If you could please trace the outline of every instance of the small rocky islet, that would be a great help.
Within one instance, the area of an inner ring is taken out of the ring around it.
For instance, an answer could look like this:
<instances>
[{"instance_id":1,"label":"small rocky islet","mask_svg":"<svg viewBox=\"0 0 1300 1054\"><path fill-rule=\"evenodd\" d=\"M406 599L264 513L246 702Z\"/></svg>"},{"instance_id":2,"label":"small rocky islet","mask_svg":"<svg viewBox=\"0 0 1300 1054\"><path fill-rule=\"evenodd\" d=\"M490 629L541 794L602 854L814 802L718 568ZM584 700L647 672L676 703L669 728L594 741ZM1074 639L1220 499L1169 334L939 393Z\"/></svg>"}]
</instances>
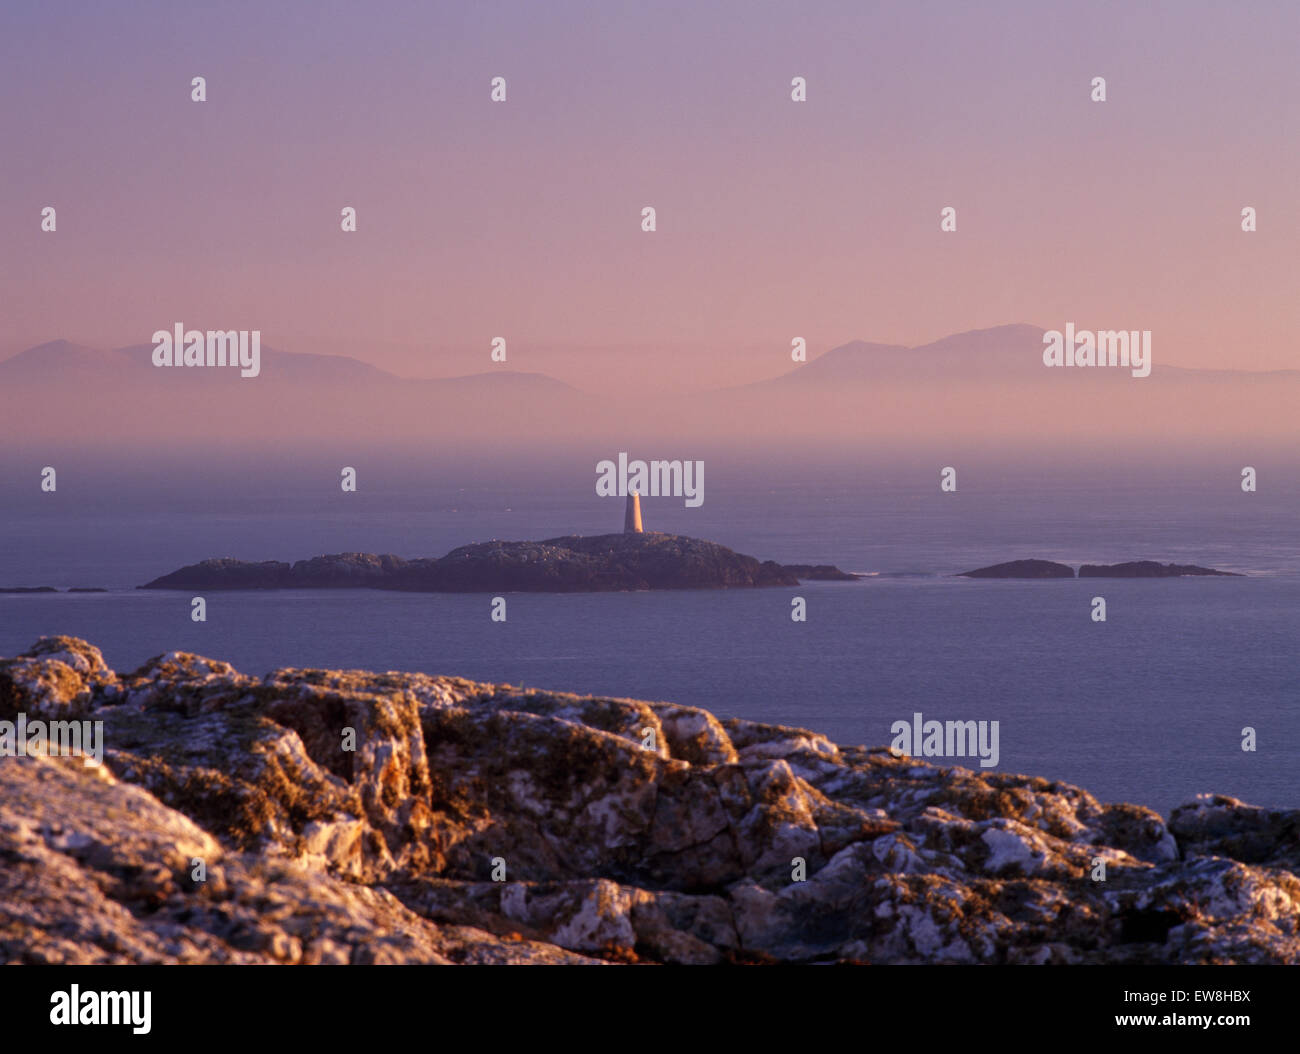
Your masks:
<instances>
[{"instance_id":1,"label":"small rocky islet","mask_svg":"<svg viewBox=\"0 0 1300 1054\"><path fill-rule=\"evenodd\" d=\"M1204 794L1162 816L1140 805L1100 803L1084 789L1044 778L936 765L878 748L840 745L813 731L736 719L673 703L575 695L428 674L285 668L258 678L193 653L171 652L120 674L84 639L50 636L0 665L0 721L103 721L103 765L75 757L0 756L0 961L11 963L1080 963L1300 963L1300 810L1270 810Z\"/></svg>"},{"instance_id":2,"label":"small rocky islet","mask_svg":"<svg viewBox=\"0 0 1300 1054\"><path fill-rule=\"evenodd\" d=\"M1229 577L1245 577L1241 574L1192 565L1162 564L1156 561L1144 560L1108 565L1085 564L1078 569L1077 578L1160 578L1206 576ZM1047 579L1076 578L1075 569L1069 565L1038 559L1020 559L961 573L954 577L1008 579Z\"/></svg>"},{"instance_id":3,"label":"small rocky islet","mask_svg":"<svg viewBox=\"0 0 1300 1054\"><path fill-rule=\"evenodd\" d=\"M61 591L54 586L39 586L37 587L0 587L0 594L42 594L57 593ZM72 587L63 591L69 593L107 593L107 589L100 587Z\"/></svg>"},{"instance_id":4,"label":"small rocky islet","mask_svg":"<svg viewBox=\"0 0 1300 1054\"><path fill-rule=\"evenodd\" d=\"M138 588L223 590L364 588L430 592L594 592L660 589L723 589L797 585L802 580L854 581L859 577L829 565L784 565L744 555L713 542L661 532L636 532L587 537L568 536L539 541L489 541L460 547L440 558L406 559L392 555L347 552L288 563L279 561L249 562L231 559L209 559L160 577Z\"/></svg>"}]
</instances>

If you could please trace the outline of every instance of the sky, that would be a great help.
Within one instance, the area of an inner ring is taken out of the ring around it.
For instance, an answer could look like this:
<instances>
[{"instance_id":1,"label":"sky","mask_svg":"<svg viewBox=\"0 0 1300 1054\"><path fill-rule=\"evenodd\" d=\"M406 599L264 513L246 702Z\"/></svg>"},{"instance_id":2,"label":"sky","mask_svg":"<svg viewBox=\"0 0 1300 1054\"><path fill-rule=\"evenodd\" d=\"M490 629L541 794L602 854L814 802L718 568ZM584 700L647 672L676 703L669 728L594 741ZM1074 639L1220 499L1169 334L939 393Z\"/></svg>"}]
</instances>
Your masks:
<instances>
[{"instance_id":1,"label":"sky","mask_svg":"<svg viewBox=\"0 0 1300 1054\"><path fill-rule=\"evenodd\" d=\"M157 328L259 328L269 346L355 356L405 376L450 376L488 369L491 338L505 336L512 368L648 391L741 383L788 370L791 337L804 336L812 354L855 339L912 345L1001 323L1151 330L1159 362L1256 370L1300 367L1297 232L1300 228L1300 4L1123 3L607 2L64 4L6 0L0 14L0 356L57 337L101 347L146 343ZM791 77L807 78L807 103L790 101ZM507 78L507 102L489 101L492 77ZM342 207L357 208L357 233L340 231ZM57 233L39 230L45 205L57 207ZM943 207L957 208L957 232L939 231ZM192 77L206 77L207 102L190 101ZM1258 231L1241 231L1241 208L1257 209ZM1089 100L1094 76L1106 77L1107 102ZM644 205L657 209L657 231L640 230Z\"/></svg>"}]
</instances>

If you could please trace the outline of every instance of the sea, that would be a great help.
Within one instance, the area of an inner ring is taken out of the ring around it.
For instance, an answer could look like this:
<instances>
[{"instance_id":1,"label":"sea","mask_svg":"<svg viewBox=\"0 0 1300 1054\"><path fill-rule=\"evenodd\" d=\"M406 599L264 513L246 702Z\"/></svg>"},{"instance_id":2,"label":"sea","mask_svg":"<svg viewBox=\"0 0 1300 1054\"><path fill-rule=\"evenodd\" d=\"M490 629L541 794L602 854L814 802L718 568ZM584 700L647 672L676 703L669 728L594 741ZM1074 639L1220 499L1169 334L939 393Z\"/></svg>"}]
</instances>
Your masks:
<instances>
[{"instance_id":1,"label":"sea","mask_svg":"<svg viewBox=\"0 0 1300 1054\"><path fill-rule=\"evenodd\" d=\"M708 538L762 559L835 565L867 576L857 582L807 582L796 588L583 594L508 594L506 622L492 622L490 596L349 590L210 593L205 623L192 622L189 593L138 590L145 581L210 556L291 560L332 552L362 551L433 557L473 541L608 533L622 528L622 500L595 497L591 465L551 473L493 468L360 469L357 494L340 492L337 467L308 472L160 474L149 479L64 471L55 494L12 487L0 521L0 586L100 587L103 593L0 594L0 656L14 655L46 634L73 634L100 646L110 666L125 672L168 650L195 651L255 675L288 666L420 671L561 691L668 701L707 708L718 715L813 729L843 744L890 745L897 721L998 721L998 769L1081 785L1101 800L1144 804L1163 813L1201 793L1218 793L1271 808L1300 808L1300 490L1279 471L1246 493L1232 464L1015 469L977 462L959 473L956 492L941 492L938 467L773 464L760 471L740 457L709 472L704 504L689 509L680 498L645 498L646 528ZM1032 557L1074 564L1152 559L1239 571L1244 577L1030 581L965 579L955 575L990 563ZM806 622L791 619L795 596L806 601ZM1094 597L1105 599L1106 621L1094 621ZM981 769L975 756L940 761Z\"/></svg>"}]
</instances>

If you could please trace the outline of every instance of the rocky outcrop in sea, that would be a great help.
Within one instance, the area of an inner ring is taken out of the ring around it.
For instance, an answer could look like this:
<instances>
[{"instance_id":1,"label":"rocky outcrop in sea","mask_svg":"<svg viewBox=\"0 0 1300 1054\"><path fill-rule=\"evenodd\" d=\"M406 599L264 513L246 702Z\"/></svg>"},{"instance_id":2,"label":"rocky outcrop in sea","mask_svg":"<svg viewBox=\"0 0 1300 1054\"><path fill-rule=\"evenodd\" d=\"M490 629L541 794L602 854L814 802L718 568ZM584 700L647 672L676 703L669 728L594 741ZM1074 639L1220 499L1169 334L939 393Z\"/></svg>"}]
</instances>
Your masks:
<instances>
[{"instance_id":1,"label":"rocky outcrop in sea","mask_svg":"<svg viewBox=\"0 0 1300 1054\"><path fill-rule=\"evenodd\" d=\"M1242 577L1239 574L1195 565L1164 564L1149 561L1133 561L1110 565L1083 565L1079 568L1078 577L1109 578L1148 578L1218 576L1223 577Z\"/></svg>"},{"instance_id":2,"label":"rocky outcrop in sea","mask_svg":"<svg viewBox=\"0 0 1300 1054\"><path fill-rule=\"evenodd\" d=\"M1208 576L1244 577L1240 574L1192 565L1162 564L1156 561L1132 561L1113 565L1082 565L1077 572L1079 578L1154 578ZM955 577L982 578L1047 579L1076 577L1074 569L1069 565L1038 559L1022 559L989 566L960 574Z\"/></svg>"},{"instance_id":3,"label":"rocky outcrop in sea","mask_svg":"<svg viewBox=\"0 0 1300 1054\"><path fill-rule=\"evenodd\" d=\"M1270 811L1209 795L1176 809L1168 822L1142 805L1100 803L1083 789L1042 778L929 764L878 748L838 745L813 731L739 720L672 703L584 696L421 674L283 668L259 678L195 654L169 652L128 673L109 670L96 647L76 638L50 637L0 665L0 721L102 720L106 748L102 767L75 758L0 757L0 959L12 963L484 963L711 963L828 962L1127 963L1300 962L1300 811Z\"/></svg>"},{"instance_id":4,"label":"rocky outcrop in sea","mask_svg":"<svg viewBox=\"0 0 1300 1054\"><path fill-rule=\"evenodd\" d=\"M670 534L651 532L553 538L542 542L487 542L459 547L441 558L404 559L396 556L361 553L334 554L290 563L209 559L154 579L140 589L229 590L324 588L365 588L436 592L588 592L660 589L737 588L797 585L801 579L854 580L858 577L828 565L782 565L749 557L712 542Z\"/></svg>"},{"instance_id":5,"label":"rocky outcrop in sea","mask_svg":"<svg viewBox=\"0 0 1300 1054\"><path fill-rule=\"evenodd\" d=\"M998 564L962 573L957 577L980 578L1017 578L1040 579L1075 578L1074 569L1068 565L1039 559L1023 559Z\"/></svg>"}]
</instances>

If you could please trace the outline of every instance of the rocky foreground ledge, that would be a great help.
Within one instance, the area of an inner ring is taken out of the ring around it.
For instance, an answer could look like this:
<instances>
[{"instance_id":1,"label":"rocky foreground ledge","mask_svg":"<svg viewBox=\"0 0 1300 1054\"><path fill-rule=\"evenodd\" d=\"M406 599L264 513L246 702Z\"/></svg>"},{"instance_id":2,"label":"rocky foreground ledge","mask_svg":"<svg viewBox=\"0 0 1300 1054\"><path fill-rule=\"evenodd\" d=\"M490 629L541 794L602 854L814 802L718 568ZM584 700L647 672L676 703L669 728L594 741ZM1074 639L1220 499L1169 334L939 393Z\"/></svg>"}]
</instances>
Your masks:
<instances>
[{"instance_id":1,"label":"rocky foreground ledge","mask_svg":"<svg viewBox=\"0 0 1300 1054\"><path fill-rule=\"evenodd\" d=\"M290 563L277 561L249 562L225 558L210 559L185 567L138 587L142 589L230 590L326 588L366 588L434 592L590 592L659 589L736 588L797 585L800 580L854 580L859 577L829 565L782 565L740 554L716 543L663 532L591 536L570 536L537 542L492 541L459 547L442 558L405 559L397 556L362 553L333 554Z\"/></svg>"},{"instance_id":2,"label":"rocky foreground ledge","mask_svg":"<svg viewBox=\"0 0 1300 1054\"><path fill-rule=\"evenodd\" d=\"M0 719L103 721L106 763L88 768L80 758L0 757L0 959L9 962L461 963L1072 962L1300 962L1300 812L1268 812L1224 797L1205 797L1175 810L1169 823L1140 805L1102 805L1081 788L1029 777L940 767L873 749L837 746L815 732L715 717L703 710L671 704L559 694L420 674L284 669L259 679L189 653L170 653L120 676L83 640L55 636L0 664ZM807 881L791 881L794 858L805 860ZM1104 883L1089 878L1098 858L1107 864ZM356 750L340 749L351 728Z\"/></svg>"}]
</instances>

